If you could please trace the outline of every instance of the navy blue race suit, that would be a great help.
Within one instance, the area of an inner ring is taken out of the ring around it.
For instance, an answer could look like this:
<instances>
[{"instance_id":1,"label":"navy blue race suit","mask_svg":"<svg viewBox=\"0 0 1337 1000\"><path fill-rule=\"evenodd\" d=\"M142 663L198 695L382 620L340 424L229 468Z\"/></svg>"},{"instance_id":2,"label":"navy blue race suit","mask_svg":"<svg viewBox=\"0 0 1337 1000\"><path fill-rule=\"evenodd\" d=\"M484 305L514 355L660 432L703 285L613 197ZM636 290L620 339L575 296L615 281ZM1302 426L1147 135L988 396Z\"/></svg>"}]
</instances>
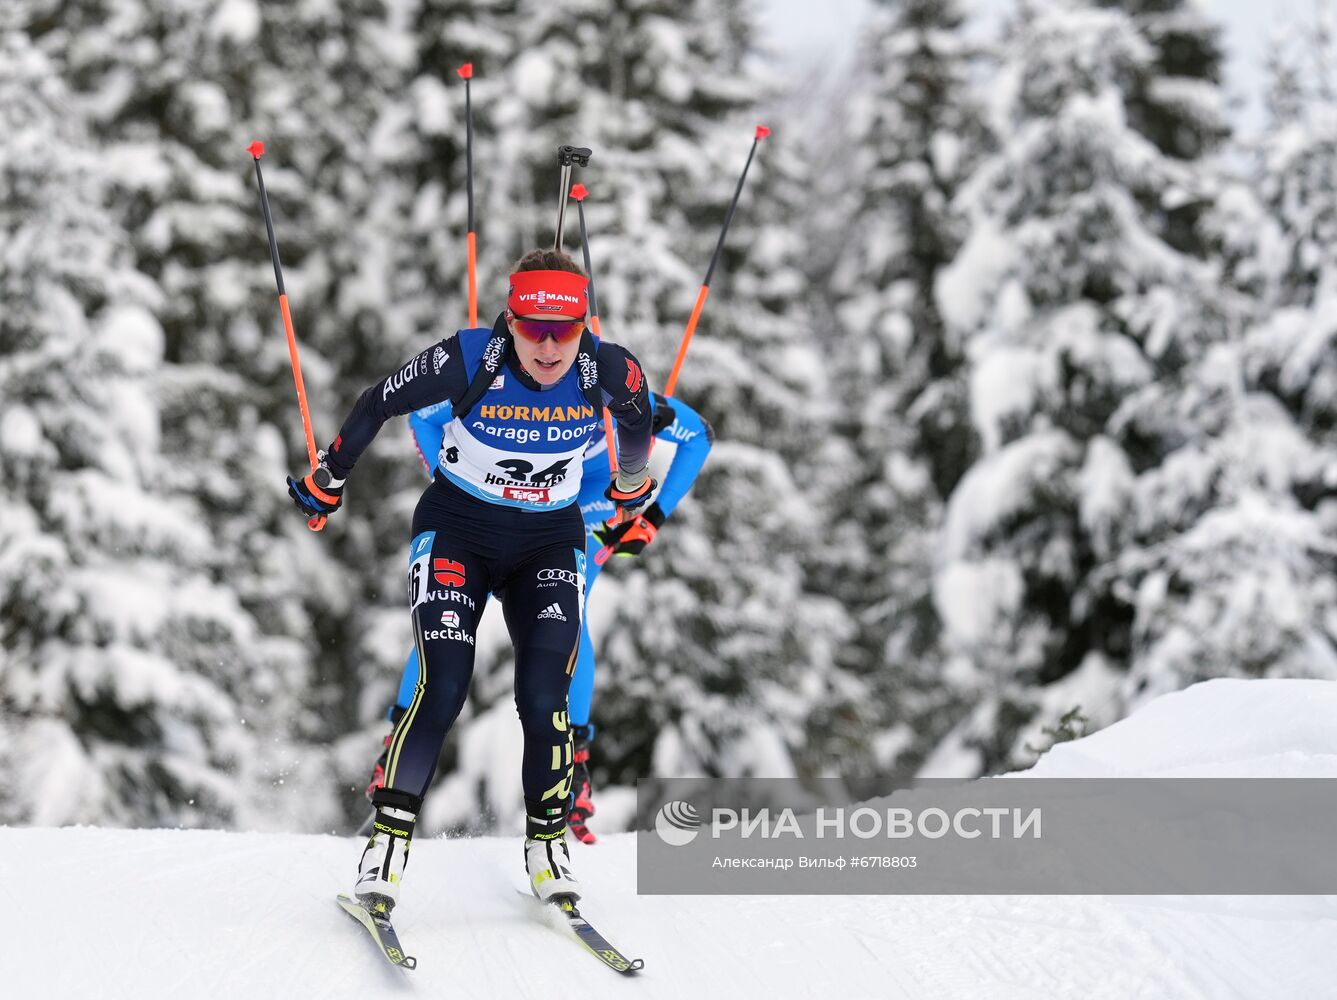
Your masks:
<instances>
[{"instance_id":1,"label":"navy blue race suit","mask_svg":"<svg viewBox=\"0 0 1337 1000\"><path fill-rule=\"evenodd\" d=\"M713 445L713 432L704 418L683 401L650 395L655 439L674 447L674 455L656 495L656 504L667 520L694 483ZM604 495L608 470L606 435L597 433L583 455L584 468L578 501L586 532L586 598L590 596L602 566L595 557L603 545L593 532L614 515L615 505ZM596 662L587 622L581 629L580 650L568 695L570 723L578 727L590 724ZM442 434L453 415L449 401L411 413L409 421L417 449L430 475L442 461ZM416 646L408 655L395 702L386 713L392 724L410 706L417 683L418 657Z\"/></svg>"},{"instance_id":2,"label":"navy blue race suit","mask_svg":"<svg viewBox=\"0 0 1337 1000\"><path fill-rule=\"evenodd\" d=\"M530 823L543 816L565 815L573 753L566 699L578 651L585 596L585 529L578 502L584 449L603 424L590 400L595 389L618 423L618 457L621 468L634 472L647 466L653 424L648 389L637 361L621 346L592 339L593 358L584 350L559 383L543 389L521 368L507 340L505 363L479 400L446 426L439 468L414 513L409 562L409 593L415 642L421 667L411 703L395 728L387 758L386 788L422 799L430 783L443 742L465 702L473 669L477 626L489 593L499 596L516 657L515 696L524 735L522 779ZM333 476L344 480L386 419L464 396L488 351L499 350L494 330L465 329L425 350L360 396L325 457Z\"/></svg>"}]
</instances>

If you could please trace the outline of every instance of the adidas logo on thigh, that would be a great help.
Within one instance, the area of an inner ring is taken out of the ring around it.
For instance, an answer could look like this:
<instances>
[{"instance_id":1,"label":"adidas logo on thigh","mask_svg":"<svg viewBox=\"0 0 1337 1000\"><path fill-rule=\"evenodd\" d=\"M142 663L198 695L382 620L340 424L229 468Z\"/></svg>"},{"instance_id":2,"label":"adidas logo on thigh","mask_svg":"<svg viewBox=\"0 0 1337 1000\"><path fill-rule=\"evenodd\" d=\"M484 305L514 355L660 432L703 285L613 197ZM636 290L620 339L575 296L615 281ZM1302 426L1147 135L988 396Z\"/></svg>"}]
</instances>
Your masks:
<instances>
[{"instance_id":1,"label":"adidas logo on thigh","mask_svg":"<svg viewBox=\"0 0 1337 1000\"><path fill-rule=\"evenodd\" d=\"M554 602L537 615L537 619L556 619L564 622L568 619L563 613L558 603Z\"/></svg>"}]
</instances>

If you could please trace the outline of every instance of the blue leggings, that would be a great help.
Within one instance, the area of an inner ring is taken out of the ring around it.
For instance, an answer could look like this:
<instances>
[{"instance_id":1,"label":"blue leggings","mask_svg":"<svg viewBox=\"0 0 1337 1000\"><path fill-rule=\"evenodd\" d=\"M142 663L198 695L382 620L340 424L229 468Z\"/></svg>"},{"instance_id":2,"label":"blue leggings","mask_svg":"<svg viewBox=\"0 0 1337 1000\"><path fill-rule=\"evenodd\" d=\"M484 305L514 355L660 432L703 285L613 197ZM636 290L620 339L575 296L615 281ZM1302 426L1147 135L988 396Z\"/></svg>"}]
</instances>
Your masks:
<instances>
[{"instance_id":1,"label":"blue leggings","mask_svg":"<svg viewBox=\"0 0 1337 1000\"><path fill-rule=\"evenodd\" d=\"M595 674L595 658L586 615L581 622L578 659L568 694L570 723L575 726L587 726L590 720ZM410 706L418 679L419 667L418 656L416 647L409 652L395 704L387 713L387 717L392 723L398 714ZM587 535L585 582L586 603L601 568L594 558L601 545L593 535Z\"/></svg>"}]
</instances>

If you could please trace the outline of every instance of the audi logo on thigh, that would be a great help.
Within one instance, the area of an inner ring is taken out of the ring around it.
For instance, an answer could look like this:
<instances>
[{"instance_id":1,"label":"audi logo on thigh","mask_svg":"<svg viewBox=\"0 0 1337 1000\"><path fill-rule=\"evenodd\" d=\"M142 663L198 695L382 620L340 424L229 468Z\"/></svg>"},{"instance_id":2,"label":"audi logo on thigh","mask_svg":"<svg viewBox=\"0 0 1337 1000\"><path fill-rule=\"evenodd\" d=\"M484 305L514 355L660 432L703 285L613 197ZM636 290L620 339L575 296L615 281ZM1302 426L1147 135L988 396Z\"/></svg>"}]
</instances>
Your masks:
<instances>
[{"instance_id":1,"label":"audi logo on thigh","mask_svg":"<svg viewBox=\"0 0 1337 1000\"><path fill-rule=\"evenodd\" d=\"M579 586L579 578L576 573L569 571L557 569L544 569L539 571L538 578L541 581L553 581L553 580L565 582L573 586Z\"/></svg>"}]
</instances>

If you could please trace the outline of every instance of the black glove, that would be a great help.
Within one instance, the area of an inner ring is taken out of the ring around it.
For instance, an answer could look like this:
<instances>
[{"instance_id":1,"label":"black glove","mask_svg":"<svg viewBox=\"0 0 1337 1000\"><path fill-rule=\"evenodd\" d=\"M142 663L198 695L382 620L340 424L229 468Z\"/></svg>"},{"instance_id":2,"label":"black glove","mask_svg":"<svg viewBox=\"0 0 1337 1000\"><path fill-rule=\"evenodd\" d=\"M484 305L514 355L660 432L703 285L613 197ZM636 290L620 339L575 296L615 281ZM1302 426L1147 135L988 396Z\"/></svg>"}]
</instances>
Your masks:
<instances>
[{"instance_id":1,"label":"black glove","mask_svg":"<svg viewBox=\"0 0 1337 1000\"><path fill-rule=\"evenodd\" d=\"M624 519L631 512L639 508L648 502L658 484L645 470L631 475L619 470L605 492L604 496L618 507L618 520Z\"/></svg>"},{"instance_id":2,"label":"black glove","mask_svg":"<svg viewBox=\"0 0 1337 1000\"><path fill-rule=\"evenodd\" d=\"M320 464L299 480L287 476L288 492L299 510L308 518L323 518L341 507L345 481L334 478L328 467L324 463L324 456L322 452Z\"/></svg>"},{"instance_id":3,"label":"black glove","mask_svg":"<svg viewBox=\"0 0 1337 1000\"><path fill-rule=\"evenodd\" d=\"M595 530L595 534L602 545L612 550L611 555L632 557L640 554L654 539L659 528L665 520L665 515L658 503L652 503L644 512L632 515L628 518L616 524L604 524Z\"/></svg>"}]
</instances>

